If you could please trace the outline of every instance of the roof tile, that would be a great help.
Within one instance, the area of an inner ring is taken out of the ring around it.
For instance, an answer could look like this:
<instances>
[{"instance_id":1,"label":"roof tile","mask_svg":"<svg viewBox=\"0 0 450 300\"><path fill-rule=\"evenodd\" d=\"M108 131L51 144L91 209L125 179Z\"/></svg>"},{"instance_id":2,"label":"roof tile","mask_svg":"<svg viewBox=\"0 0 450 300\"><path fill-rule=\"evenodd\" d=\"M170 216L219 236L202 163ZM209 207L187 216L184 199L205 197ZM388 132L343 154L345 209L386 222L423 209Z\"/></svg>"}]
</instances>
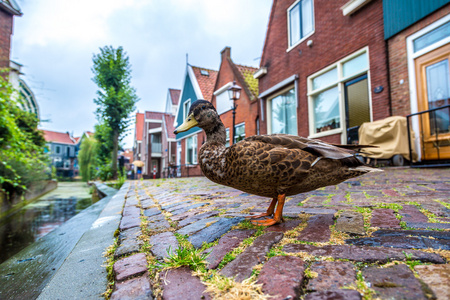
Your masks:
<instances>
[{"instance_id":1,"label":"roof tile","mask_svg":"<svg viewBox=\"0 0 450 300\"><path fill-rule=\"evenodd\" d=\"M216 81L217 77L218 71L216 71L204 68L196 67L192 66L192 68L196 77L197 81L199 85L204 98L206 98L203 100L211 101L212 99L213 94ZM209 74L207 75L203 75L201 71L205 71Z\"/></svg>"},{"instance_id":2,"label":"roof tile","mask_svg":"<svg viewBox=\"0 0 450 300\"><path fill-rule=\"evenodd\" d=\"M42 130L43 134L44 132L44 137L47 142L53 142L67 144L75 144L75 142L73 138L71 138L69 133L64 133L46 130Z\"/></svg>"},{"instance_id":3,"label":"roof tile","mask_svg":"<svg viewBox=\"0 0 450 300\"><path fill-rule=\"evenodd\" d=\"M172 101L172 105L178 105L179 101L180 93L181 95L181 90L175 89L169 89L170 96Z\"/></svg>"}]
</instances>

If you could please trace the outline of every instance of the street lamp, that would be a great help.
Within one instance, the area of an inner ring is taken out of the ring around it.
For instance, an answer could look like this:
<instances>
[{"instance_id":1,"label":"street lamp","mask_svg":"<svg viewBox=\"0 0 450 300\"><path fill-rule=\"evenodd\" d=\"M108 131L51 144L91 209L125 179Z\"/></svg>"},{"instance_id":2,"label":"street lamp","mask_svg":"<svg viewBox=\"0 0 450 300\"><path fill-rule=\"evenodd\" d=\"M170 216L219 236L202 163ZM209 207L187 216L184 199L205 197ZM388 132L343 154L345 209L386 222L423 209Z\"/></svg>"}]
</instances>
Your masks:
<instances>
[{"instance_id":1,"label":"street lamp","mask_svg":"<svg viewBox=\"0 0 450 300\"><path fill-rule=\"evenodd\" d=\"M230 141L230 145L233 144L234 144L235 134L236 134L235 127L235 117L237 105L236 105L235 101L239 99L240 97L241 90L242 88L241 87L237 85L235 81L233 81L233 85L228 88L229 97L233 102L233 108L232 106L233 114L233 139L234 140Z\"/></svg>"}]
</instances>

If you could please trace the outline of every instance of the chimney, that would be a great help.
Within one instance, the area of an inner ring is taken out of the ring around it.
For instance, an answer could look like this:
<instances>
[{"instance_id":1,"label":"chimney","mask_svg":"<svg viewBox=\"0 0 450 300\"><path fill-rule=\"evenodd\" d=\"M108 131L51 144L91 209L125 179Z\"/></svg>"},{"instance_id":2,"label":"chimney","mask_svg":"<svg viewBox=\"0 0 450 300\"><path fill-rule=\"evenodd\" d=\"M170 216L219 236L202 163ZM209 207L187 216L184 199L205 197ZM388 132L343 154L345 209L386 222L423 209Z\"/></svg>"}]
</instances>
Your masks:
<instances>
[{"instance_id":1,"label":"chimney","mask_svg":"<svg viewBox=\"0 0 450 300\"><path fill-rule=\"evenodd\" d=\"M231 58L231 48L227 46L227 47L224 48L221 52L221 59L222 61L227 58Z\"/></svg>"}]
</instances>

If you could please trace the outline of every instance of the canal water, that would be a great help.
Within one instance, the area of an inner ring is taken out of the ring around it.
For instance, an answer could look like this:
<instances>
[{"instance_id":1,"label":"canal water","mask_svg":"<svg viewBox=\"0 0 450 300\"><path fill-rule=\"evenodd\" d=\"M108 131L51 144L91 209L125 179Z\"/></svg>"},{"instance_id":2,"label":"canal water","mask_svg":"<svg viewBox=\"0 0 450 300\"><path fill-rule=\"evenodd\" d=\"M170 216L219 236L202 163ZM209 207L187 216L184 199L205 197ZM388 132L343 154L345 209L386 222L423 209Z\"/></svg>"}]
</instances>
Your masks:
<instances>
[{"instance_id":1,"label":"canal water","mask_svg":"<svg viewBox=\"0 0 450 300\"><path fill-rule=\"evenodd\" d=\"M95 203L99 199L90 195L90 188L86 183L78 182L60 182L55 190L41 197L32 203L24 207L12 215L0 220L0 264L29 245L35 242L67 221L84 209Z\"/></svg>"}]
</instances>

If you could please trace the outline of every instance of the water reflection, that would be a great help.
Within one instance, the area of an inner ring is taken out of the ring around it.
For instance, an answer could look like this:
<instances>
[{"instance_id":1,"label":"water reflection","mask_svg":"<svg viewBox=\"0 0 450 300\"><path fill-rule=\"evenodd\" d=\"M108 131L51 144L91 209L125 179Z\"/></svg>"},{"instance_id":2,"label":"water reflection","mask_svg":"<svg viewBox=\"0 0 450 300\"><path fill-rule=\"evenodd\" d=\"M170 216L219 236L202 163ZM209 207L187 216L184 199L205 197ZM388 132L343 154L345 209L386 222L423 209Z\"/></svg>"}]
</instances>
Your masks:
<instances>
[{"instance_id":1,"label":"water reflection","mask_svg":"<svg viewBox=\"0 0 450 300\"><path fill-rule=\"evenodd\" d=\"M36 201L26 206L16 213L4 219L0 220L0 264L24 248L50 232L71 218L82 210L90 206L95 200L88 198L83 199L72 197L62 199L54 197Z\"/></svg>"}]
</instances>

